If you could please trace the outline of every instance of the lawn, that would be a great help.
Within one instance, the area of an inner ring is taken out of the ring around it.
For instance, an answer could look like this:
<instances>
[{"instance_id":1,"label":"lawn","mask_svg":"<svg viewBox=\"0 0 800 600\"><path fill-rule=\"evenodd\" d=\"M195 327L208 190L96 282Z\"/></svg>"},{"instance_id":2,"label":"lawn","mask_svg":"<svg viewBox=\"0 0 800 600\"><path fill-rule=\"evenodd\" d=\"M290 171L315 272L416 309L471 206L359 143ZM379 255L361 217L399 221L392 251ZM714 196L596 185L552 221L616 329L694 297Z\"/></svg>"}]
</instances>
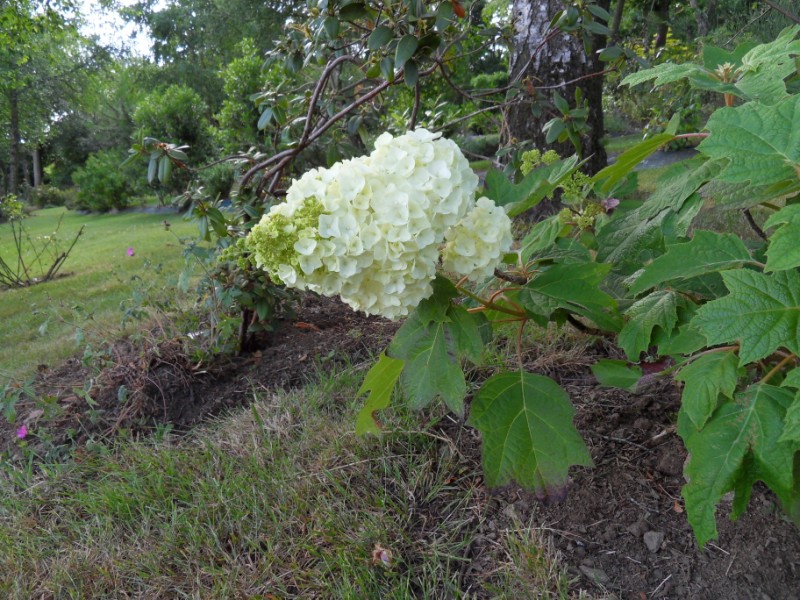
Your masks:
<instances>
[{"instance_id":1,"label":"lawn","mask_svg":"<svg viewBox=\"0 0 800 600\"><path fill-rule=\"evenodd\" d=\"M385 599L489 597L531 599L584 598L584 594L568 594L568 579L554 550L542 541L542 533L528 523L499 517L476 475L479 466L457 448L465 429L454 429L455 439L420 430L416 415L400 411L391 421L392 432L381 439L355 437L352 427L361 402L354 399L365 365L352 365L292 393L274 392L249 381L254 404L183 438L162 432L143 442L124 441L82 449L79 459L30 485L20 473L15 484L0 476L0 590L5 598L61 597L80 598L278 598ZM479 597L463 590L476 588L484 593Z\"/></svg>"},{"instance_id":2,"label":"lawn","mask_svg":"<svg viewBox=\"0 0 800 600\"><path fill-rule=\"evenodd\" d=\"M53 234L62 218L58 235L64 249L83 225L84 232L61 270L64 277L27 288L0 291L0 381L25 378L32 374L39 364L55 365L81 349L76 342L76 332L84 329L87 341L98 342L90 336L98 335L110 337L119 332L123 314L121 306L132 298L133 290L149 285L161 286L176 279L184 264L181 246L177 236L194 235L195 227L177 215L151 214L132 212L114 215L83 215L60 208L39 210L25 220L24 226L32 238ZM0 255L10 262L15 254L8 223L0 226ZM134 256L128 256L128 248L133 248ZM165 218L170 222L169 231L164 224Z\"/></svg>"}]
</instances>

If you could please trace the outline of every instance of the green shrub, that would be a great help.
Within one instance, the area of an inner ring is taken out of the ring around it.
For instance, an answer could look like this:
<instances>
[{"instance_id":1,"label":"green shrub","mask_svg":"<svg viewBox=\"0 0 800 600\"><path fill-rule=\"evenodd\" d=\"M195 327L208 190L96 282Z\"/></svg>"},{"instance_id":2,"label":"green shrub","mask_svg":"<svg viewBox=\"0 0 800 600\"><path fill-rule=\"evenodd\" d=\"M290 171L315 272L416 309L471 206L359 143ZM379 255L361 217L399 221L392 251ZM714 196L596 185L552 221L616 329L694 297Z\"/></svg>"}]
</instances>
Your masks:
<instances>
[{"instance_id":1,"label":"green shrub","mask_svg":"<svg viewBox=\"0 0 800 600\"><path fill-rule=\"evenodd\" d=\"M73 176L73 180L78 189L77 200L74 208L96 212L107 212L113 209L122 209L129 205L136 192L131 179L120 166L125 157L121 152L108 150L98 152L91 155L84 166L76 170Z\"/></svg>"},{"instance_id":2,"label":"green shrub","mask_svg":"<svg viewBox=\"0 0 800 600\"><path fill-rule=\"evenodd\" d=\"M0 223L24 218L25 214L23 203L13 193L5 196L0 196Z\"/></svg>"},{"instance_id":3,"label":"green shrub","mask_svg":"<svg viewBox=\"0 0 800 600\"><path fill-rule=\"evenodd\" d=\"M208 196L213 199L228 199L234 182L234 168L231 164L222 163L201 171L200 179L205 190Z\"/></svg>"},{"instance_id":4,"label":"green shrub","mask_svg":"<svg viewBox=\"0 0 800 600\"><path fill-rule=\"evenodd\" d=\"M74 206L77 200L75 190L71 189L63 190L55 186L47 185L43 185L31 189L29 201L33 207L40 208L66 206Z\"/></svg>"}]
</instances>

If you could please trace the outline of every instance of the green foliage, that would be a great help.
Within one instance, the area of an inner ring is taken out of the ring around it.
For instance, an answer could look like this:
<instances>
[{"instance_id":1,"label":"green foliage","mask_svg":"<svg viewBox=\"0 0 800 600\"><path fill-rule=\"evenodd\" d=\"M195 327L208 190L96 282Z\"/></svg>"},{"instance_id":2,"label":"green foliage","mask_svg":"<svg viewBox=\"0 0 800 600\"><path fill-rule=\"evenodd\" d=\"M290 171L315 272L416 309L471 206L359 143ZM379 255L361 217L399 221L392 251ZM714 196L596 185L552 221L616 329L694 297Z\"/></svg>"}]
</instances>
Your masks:
<instances>
[{"instance_id":1,"label":"green foliage","mask_svg":"<svg viewBox=\"0 0 800 600\"><path fill-rule=\"evenodd\" d=\"M494 375L486 382L475 396L468 422L483 433L483 465L487 483L491 486L504 485L512 481L534 491L540 498L560 498L566 493L567 471L573 465L592 466L592 461L582 439L572 423L574 412L567 395L555 382L544 376L523 372Z\"/></svg>"},{"instance_id":2,"label":"green foliage","mask_svg":"<svg viewBox=\"0 0 800 600\"><path fill-rule=\"evenodd\" d=\"M678 64L669 62L630 75L623 80L622 85L635 85L654 79L657 87L685 79L695 88L736 96L744 100L757 100L766 104L772 104L785 98L787 94L785 79L796 72L794 57L800 54L800 40L795 39L800 31L800 25L785 29L773 42L753 47L749 42L739 46L731 53L719 48L709 47L703 51L703 64L682 63Z\"/></svg>"},{"instance_id":3,"label":"green foliage","mask_svg":"<svg viewBox=\"0 0 800 600\"><path fill-rule=\"evenodd\" d=\"M717 411L705 427L699 430L689 421L685 411L681 411L678 426L691 457L686 469L687 484L682 492L688 509L689 521L701 546L717 535L715 520L715 507L725 493L735 491L733 518L740 516L748 504L753 483L758 480L765 482L795 518L800 517L796 512L800 494L793 476L794 456L798 449L797 443L781 440L786 412L795 397L791 391L766 384L755 384L736 395L735 401L725 402Z\"/></svg>"},{"instance_id":4,"label":"green foliage","mask_svg":"<svg viewBox=\"0 0 800 600\"><path fill-rule=\"evenodd\" d=\"M32 189L30 192L29 202L37 208L56 207L61 206L74 207L76 203L76 198L73 190L63 190L57 187L50 185L43 185Z\"/></svg>"},{"instance_id":5,"label":"green foliage","mask_svg":"<svg viewBox=\"0 0 800 600\"><path fill-rule=\"evenodd\" d=\"M628 360L599 362L592 370L600 383L635 390L643 379L672 376L684 385L677 428L689 452L683 496L689 521L701 546L716 536L715 509L725 493L734 492L733 518L745 511L754 483L760 480L773 490L792 519L800 523L800 483L796 471L800 447L800 263L796 240L800 230L800 98L787 83L795 77L799 26L785 31L776 41L760 46L749 44L730 53L708 48L704 65L665 65L627 80L672 84L679 80L693 89L712 90L747 101L740 106L717 109L705 127L706 133L691 134L692 139L703 139L696 158L666 169L652 194L643 201L626 201L633 169L647 156L677 139L678 120L672 119L666 129L625 152L618 161L588 180L573 176L579 166L575 158L542 164L540 152L527 157L526 176L516 184L497 171L487 173L485 193L515 216L561 187L569 207L532 227L516 254L505 258L508 270L490 285L475 290L438 284L433 297L423 302L398 333L388 353L404 362L400 379L409 406L422 408L438 395L458 414L463 409L459 395L465 392L462 358L474 359L460 347L454 326L457 294L466 295L473 312L485 314L489 322L515 322L520 346L525 324L569 323L580 329L614 336ZM565 392L544 376L522 371L494 374L473 397L468 422L482 433L485 480L492 486L515 481L543 496L560 496L570 467L591 462L572 421L573 412ZM759 226L750 212L740 217L753 224L754 235L745 240L726 232L701 230L697 218L704 205L731 212L755 207L771 213ZM383 407L397 376L370 380L372 395L381 394Z\"/></svg>"},{"instance_id":6,"label":"green foliage","mask_svg":"<svg viewBox=\"0 0 800 600\"><path fill-rule=\"evenodd\" d=\"M148 136L162 140L176 140L189 147L189 153L193 161L199 162L210 156L212 147L210 126L207 116L208 108L198 93L188 86L173 85L151 93L140 101L133 115L134 124Z\"/></svg>"},{"instance_id":7,"label":"green foliage","mask_svg":"<svg viewBox=\"0 0 800 600\"><path fill-rule=\"evenodd\" d=\"M127 207L135 196L137 191L130 173L126 173L120 166L124 160L122 153L117 151L100 151L90 156L85 165L73 172L73 182L78 188L76 208L89 211L102 213L114 209L118 210Z\"/></svg>"},{"instance_id":8,"label":"green foliage","mask_svg":"<svg viewBox=\"0 0 800 600\"><path fill-rule=\"evenodd\" d=\"M358 414L356 425L356 433L360 435L371 433L378 433L380 426L375 413L379 410L387 409L390 404L392 391L404 368L404 361L382 354L377 361L371 368L356 394L357 397L370 392L364 406Z\"/></svg>"},{"instance_id":9,"label":"green foliage","mask_svg":"<svg viewBox=\"0 0 800 600\"><path fill-rule=\"evenodd\" d=\"M788 348L793 354L800 354L800 273L794 270L766 274L751 270L737 269L723 273L723 280L730 294L701 306L694 319L695 325L706 337L711 345L735 342L739 344L739 358L742 365L767 357L781 347Z\"/></svg>"}]
</instances>

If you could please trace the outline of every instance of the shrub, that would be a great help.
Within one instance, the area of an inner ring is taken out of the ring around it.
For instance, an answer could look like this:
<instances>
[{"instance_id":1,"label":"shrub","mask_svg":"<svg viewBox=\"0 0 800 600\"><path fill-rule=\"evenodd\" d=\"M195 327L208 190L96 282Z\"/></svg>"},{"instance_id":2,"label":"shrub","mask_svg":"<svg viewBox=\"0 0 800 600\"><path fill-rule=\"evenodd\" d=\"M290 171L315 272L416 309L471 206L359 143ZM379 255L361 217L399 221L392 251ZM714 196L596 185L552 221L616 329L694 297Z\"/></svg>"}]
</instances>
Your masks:
<instances>
[{"instance_id":1,"label":"shrub","mask_svg":"<svg viewBox=\"0 0 800 600\"><path fill-rule=\"evenodd\" d=\"M69 207L74 206L77 200L74 189L62 190L57 187L48 185L43 185L31 189L29 201L34 207L39 208L65 206Z\"/></svg>"},{"instance_id":2,"label":"shrub","mask_svg":"<svg viewBox=\"0 0 800 600\"><path fill-rule=\"evenodd\" d=\"M234 168L231 164L222 163L201 171L200 179L208 196L213 199L228 199L234 182Z\"/></svg>"},{"instance_id":3,"label":"shrub","mask_svg":"<svg viewBox=\"0 0 800 600\"><path fill-rule=\"evenodd\" d=\"M75 208L97 212L106 212L113 209L121 209L127 207L136 192L130 177L119 167L124 159L123 153L116 151L101 151L91 155L84 166L76 170L73 176L73 181L78 187L77 200Z\"/></svg>"}]
</instances>

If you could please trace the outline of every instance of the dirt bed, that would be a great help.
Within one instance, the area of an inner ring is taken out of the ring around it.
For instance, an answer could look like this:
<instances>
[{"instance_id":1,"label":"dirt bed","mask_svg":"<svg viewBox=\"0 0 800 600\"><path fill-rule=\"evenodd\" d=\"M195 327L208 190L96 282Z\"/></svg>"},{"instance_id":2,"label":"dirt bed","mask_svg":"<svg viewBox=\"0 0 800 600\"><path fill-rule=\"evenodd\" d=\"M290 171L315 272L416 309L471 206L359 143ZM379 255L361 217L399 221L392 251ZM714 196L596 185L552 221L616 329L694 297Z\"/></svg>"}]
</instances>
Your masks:
<instances>
[{"instance_id":1,"label":"dirt bed","mask_svg":"<svg viewBox=\"0 0 800 600\"><path fill-rule=\"evenodd\" d=\"M764 488L755 489L749 511L735 524L728 519L730 502L722 504L719 521L720 538L700 552L689 528L680 495L685 451L673 428L679 404L677 390L667 382L656 383L636 395L598 388L588 366L594 359L591 350L578 365L549 360L543 368L532 357L531 369L555 378L568 390L577 410L576 424L587 441L595 463L594 469L575 469L567 500L547 507L516 487L490 491L490 516L478 525L478 538L469 551L470 563L463 573L472 590L480 590L481 576L492 571L493 547L499 530L531 523L551 537L574 581L574 590L585 589L593 596L641 600L654 598L728 600L800 600L800 531L783 517L774 497ZM247 405L259 390L302 386L317 369L329 369L338 361L361 362L384 349L398 325L356 314L340 302L308 296L303 301L294 320L284 323L259 353L213 368L192 363L177 343L165 342L144 352L125 340L114 346L107 368L97 374L74 359L55 369L42 368L37 384L40 394L49 395L60 414L48 423L51 443L78 443L122 432L144 434L160 424L184 430L222 412ZM477 471L481 462L476 436L454 436ZM32 404L21 403L17 420L34 430L44 414ZM0 435L6 441L2 450L15 452L14 429L2 420ZM88 392L94 405L90 410L81 391L88 380L95 382ZM119 386L125 386L125 402L120 401Z\"/></svg>"}]
</instances>

